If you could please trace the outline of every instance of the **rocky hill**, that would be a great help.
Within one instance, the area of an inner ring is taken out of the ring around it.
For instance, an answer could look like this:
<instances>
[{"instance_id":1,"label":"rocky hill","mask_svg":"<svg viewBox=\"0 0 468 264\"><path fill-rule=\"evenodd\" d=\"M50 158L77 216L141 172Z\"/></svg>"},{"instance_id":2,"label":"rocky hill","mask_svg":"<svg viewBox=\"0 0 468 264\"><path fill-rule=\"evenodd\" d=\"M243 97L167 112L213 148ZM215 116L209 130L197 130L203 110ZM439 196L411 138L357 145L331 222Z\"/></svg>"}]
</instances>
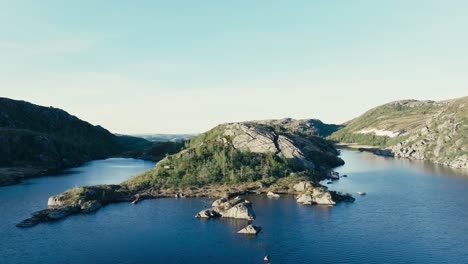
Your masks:
<instances>
[{"instance_id":1,"label":"rocky hill","mask_svg":"<svg viewBox=\"0 0 468 264\"><path fill-rule=\"evenodd\" d=\"M444 101L424 101L408 100L392 102L372 109L361 116L346 123L342 129L332 134L329 138L338 142L362 144L377 147L386 150L377 152L397 157L421 160L428 160L435 163L442 164L457 168L468 168L468 97Z\"/></svg>"},{"instance_id":2,"label":"rocky hill","mask_svg":"<svg viewBox=\"0 0 468 264\"><path fill-rule=\"evenodd\" d=\"M125 136L117 136L102 127L92 125L60 109L36 105L23 101L19 101L6 98L0 98L0 186L17 183L21 178L49 173L57 172L65 168L77 166L87 161L106 158L117 155L121 156L142 157L154 160L163 158L165 153L173 153L179 150L181 144L169 143L160 143L154 144L144 139Z\"/></svg>"},{"instance_id":3,"label":"rocky hill","mask_svg":"<svg viewBox=\"0 0 468 264\"><path fill-rule=\"evenodd\" d=\"M329 169L344 163L338 156L338 152L330 142L317 135L319 130L312 125L303 130L299 130L291 125L298 121L292 120L272 120L222 124L205 133L191 138L184 150L160 161L154 170L129 180L126 184L133 188L138 189L157 186L183 186L204 185L214 183L236 183L271 178L275 179L287 176L291 173L301 173L313 177L318 177Z\"/></svg>"}]
</instances>

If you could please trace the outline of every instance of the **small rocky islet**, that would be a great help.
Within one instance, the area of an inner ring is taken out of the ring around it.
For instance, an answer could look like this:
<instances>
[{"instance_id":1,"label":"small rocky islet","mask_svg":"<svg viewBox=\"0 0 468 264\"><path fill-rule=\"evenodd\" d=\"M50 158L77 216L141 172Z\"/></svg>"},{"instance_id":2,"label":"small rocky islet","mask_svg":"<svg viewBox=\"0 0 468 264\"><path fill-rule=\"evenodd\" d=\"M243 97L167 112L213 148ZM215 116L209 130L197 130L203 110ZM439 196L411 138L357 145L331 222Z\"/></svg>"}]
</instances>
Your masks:
<instances>
[{"instance_id":1,"label":"small rocky islet","mask_svg":"<svg viewBox=\"0 0 468 264\"><path fill-rule=\"evenodd\" d=\"M35 213L29 218L17 224L18 227L30 227L42 222L54 221L78 213L91 213L110 203L129 202L136 204L143 199L171 198L210 197L216 199L211 208L201 210L196 216L202 218L226 217L239 219L254 220L253 204L241 197L250 194L266 195L273 197L292 195L297 198L297 202L307 205L315 204L332 206L339 202L351 202L355 200L351 195L334 192L319 184L319 181L331 176L332 168L344 164L333 144L319 135L320 131L327 131L327 125L314 120L305 122L290 119L222 124L198 136L191 138L182 151L164 158L151 170L118 185L102 185L74 188L49 198L48 208Z\"/></svg>"}]
</instances>

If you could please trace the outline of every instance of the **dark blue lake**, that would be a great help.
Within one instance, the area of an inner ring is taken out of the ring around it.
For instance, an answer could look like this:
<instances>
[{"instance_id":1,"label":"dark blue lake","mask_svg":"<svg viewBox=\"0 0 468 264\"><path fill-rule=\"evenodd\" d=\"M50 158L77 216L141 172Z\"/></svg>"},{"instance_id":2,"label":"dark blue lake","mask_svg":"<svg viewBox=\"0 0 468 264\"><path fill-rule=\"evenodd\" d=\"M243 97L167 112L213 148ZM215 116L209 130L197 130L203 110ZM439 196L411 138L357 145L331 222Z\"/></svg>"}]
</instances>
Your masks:
<instances>
[{"instance_id":1,"label":"dark blue lake","mask_svg":"<svg viewBox=\"0 0 468 264\"><path fill-rule=\"evenodd\" d=\"M468 173L436 166L427 163L390 159L352 151L342 151L346 165L336 170L350 176L328 186L332 189L351 193L358 199L353 203L340 204L334 207L304 206L297 204L291 196L274 199L257 196L248 197L253 203L257 218L255 224L263 227L263 232L253 239L235 233L247 224L240 220L198 220L193 217L199 210L211 203L211 199L161 199L144 201L135 206L128 203L110 205L93 214L72 216L62 221L39 225L29 229L17 229L14 224L29 216L31 212L45 207L49 196L74 186L108 183L117 183L133 175L149 169L154 163L128 159L114 159L91 162L64 175L30 179L19 185L0 188L0 263L114 263L263 263L263 255L270 254L272 263L380 263L468 263ZM369 194L365 196L355 195L360 190Z\"/></svg>"}]
</instances>

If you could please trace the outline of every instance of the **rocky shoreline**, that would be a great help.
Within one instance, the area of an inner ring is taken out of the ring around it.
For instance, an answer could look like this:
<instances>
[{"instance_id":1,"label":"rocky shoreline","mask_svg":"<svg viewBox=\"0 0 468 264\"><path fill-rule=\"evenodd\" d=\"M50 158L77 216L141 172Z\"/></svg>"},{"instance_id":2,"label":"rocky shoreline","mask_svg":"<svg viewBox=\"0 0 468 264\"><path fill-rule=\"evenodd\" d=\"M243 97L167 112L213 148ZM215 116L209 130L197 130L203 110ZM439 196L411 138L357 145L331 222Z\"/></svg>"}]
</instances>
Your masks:
<instances>
[{"instance_id":1,"label":"rocky shoreline","mask_svg":"<svg viewBox=\"0 0 468 264\"><path fill-rule=\"evenodd\" d=\"M52 196L48 199L48 208L33 213L31 217L20 222L16 226L22 228L31 227L43 222L55 221L79 213L91 213L110 203L129 202L135 204L144 199L175 198L208 197L216 199L211 208L203 209L195 217L206 218L226 217L253 221L255 217L252 203L240 197L251 194L266 195L270 192L279 195L293 195L297 198L297 202L307 205L315 204L332 206L339 202L353 202L354 198L348 194L343 194L328 190L325 186L308 181L301 181L287 184L273 184L269 186L256 182L234 185L212 185L200 187L156 189L152 188L136 192L129 191L124 185L102 185L86 187L77 187L58 195Z\"/></svg>"},{"instance_id":2,"label":"rocky shoreline","mask_svg":"<svg viewBox=\"0 0 468 264\"><path fill-rule=\"evenodd\" d=\"M59 170L43 168L35 167L4 167L0 169L0 187L5 186L12 185L20 183L23 179L37 177L42 176L47 174L51 174L58 173Z\"/></svg>"},{"instance_id":3,"label":"rocky shoreline","mask_svg":"<svg viewBox=\"0 0 468 264\"><path fill-rule=\"evenodd\" d=\"M424 145L424 142L420 143L417 147L405 147L400 143L390 148L381 148L369 146L362 146L360 145L354 146L351 144L341 143L337 144L337 148L345 148L357 150L361 152L369 152L379 156L389 157L403 159L415 160L426 161L430 162L434 164L441 165L456 169L464 169L468 168L468 155L462 155L455 159L451 160L440 160L429 159L425 156L424 152L424 148L420 147Z\"/></svg>"}]
</instances>

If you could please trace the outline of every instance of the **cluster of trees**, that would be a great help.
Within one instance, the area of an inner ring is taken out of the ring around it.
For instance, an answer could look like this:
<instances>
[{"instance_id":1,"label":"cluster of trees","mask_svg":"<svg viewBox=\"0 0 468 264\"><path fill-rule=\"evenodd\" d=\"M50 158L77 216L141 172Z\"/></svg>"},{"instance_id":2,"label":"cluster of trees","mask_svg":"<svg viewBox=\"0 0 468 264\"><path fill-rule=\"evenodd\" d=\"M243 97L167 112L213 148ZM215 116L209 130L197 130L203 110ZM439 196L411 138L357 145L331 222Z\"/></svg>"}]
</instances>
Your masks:
<instances>
[{"instance_id":1,"label":"cluster of trees","mask_svg":"<svg viewBox=\"0 0 468 264\"><path fill-rule=\"evenodd\" d=\"M191 149L187 149L184 153L168 157L160 164L159 169L147 172L147 174L135 178L132 184L164 187L173 186L183 187L190 186L202 186L207 184L220 183L226 183L231 184L254 181L262 179L273 178L279 178L288 176L291 171L292 166L288 160L273 153L254 153L245 151L241 151L226 146L221 143L212 143L210 144L203 144Z\"/></svg>"},{"instance_id":2,"label":"cluster of trees","mask_svg":"<svg viewBox=\"0 0 468 264\"><path fill-rule=\"evenodd\" d=\"M204 144L194 149L193 153L177 159L170 160L170 169L162 170L159 174L164 177L168 177L174 180L178 180L181 185L202 185L212 183L235 183L255 181L263 178L272 177L279 178L289 175L289 164L288 160L277 156L273 153L262 154L236 150L219 144Z\"/></svg>"}]
</instances>

